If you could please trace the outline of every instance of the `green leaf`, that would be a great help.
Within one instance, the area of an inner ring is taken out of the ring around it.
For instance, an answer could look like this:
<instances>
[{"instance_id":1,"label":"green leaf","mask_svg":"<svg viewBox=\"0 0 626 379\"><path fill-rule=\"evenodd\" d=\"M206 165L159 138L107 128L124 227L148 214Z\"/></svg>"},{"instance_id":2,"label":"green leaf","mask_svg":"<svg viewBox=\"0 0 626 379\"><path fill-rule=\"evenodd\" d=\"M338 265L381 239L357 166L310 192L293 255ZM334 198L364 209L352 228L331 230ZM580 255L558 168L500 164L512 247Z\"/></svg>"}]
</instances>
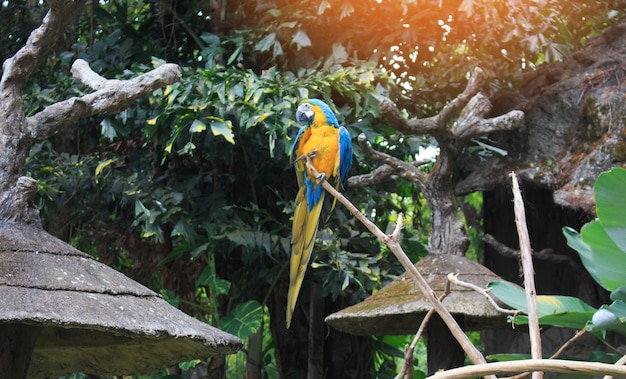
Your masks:
<instances>
[{"instance_id":1,"label":"green leaf","mask_svg":"<svg viewBox=\"0 0 626 379\"><path fill-rule=\"evenodd\" d=\"M246 124L246 128L248 128L256 125L264 121L265 119L274 114L271 112L265 112L254 116L250 118Z\"/></svg>"},{"instance_id":2,"label":"green leaf","mask_svg":"<svg viewBox=\"0 0 626 379\"><path fill-rule=\"evenodd\" d=\"M586 269L592 277L598 284L603 285L599 275L593 262L592 252L590 247L583 241L579 233L573 229L569 227L565 227L561 230L566 238L568 246L577 251L578 252L582 262Z\"/></svg>"},{"instance_id":3,"label":"green leaf","mask_svg":"<svg viewBox=\"0 0 626 379\"><path fill-rule=\"evenodd\" d=\"M584 225L580 233L583 241L591 248L591 255L583 259L581 251L579 254L587 270L591 272L590 266L593 266L593 270L600 281L598 283L608 290L612 291L622 286L626 286L626 275L624 275L624 267L626 267L626 254L620 250L604 229L600 221L596 220Z\"/></svg>"},{"instance_id":4,"label":"green leaf","mask_svg":"<svg viewBox=\"0 0 626 379\"><path fill-rule=\"evenodd\" d=\"M564 228L563 232L569 245L578 252L583 264L594 280L607 290L615 290L626 285L626 277L623 273L623 267L626 267L626 217L626 169L616 168L599 176L594 186L598 219L584 225L579 234L571 228Z\"/></svg>"},{"instance_id":5,"label":"green leaf","mask_svg":"<svg viewBox=\"0 0 626 379\"><path fill-rule=\"evenodd\" d=\"M110 140L112 140L117 136L117 132L113 124L110 119L106 118L101 121L100 126L101 124L101 135L105 137Z\"/></svg>"},{"instance_id":6,"label":"green leaf","mask_svg":"<svg viewBox=\"0 0 626 379\"><path fill-rule=\"evenodd\" d=\"M192 154L193 150L197 149L194 143L190 141L183 146L183 148L179 149L177 152L179 155Z\"/></svg>"},{"instance_id":7,"label":"green leaf","mask_svg":"<svg viewBox=\"0 0 626 379\"><path fill-rule=\"evenodd\" d=\"M196 119L196 120L193 121L190 127L190 132L193 133L197 133L202 132L206 130L206 124L201 121Z\"/></svg>"},{"instance_id":8,"label":"green leaf","mask_svg":"<svg viewBox=\"0 0 626 379\"><path fill-rule=\"evenodd\" d=\"M539 317L539 323L542 325L549 325L577 329L582 329L588 324L596 312L592 311L581 312L569 311L568 312L558 313L551 315L546 315ZM515 325L523 325L528 324L528 316L519 316L515 318Z\"/></svg>"},{"instance_id":9,"label":"green leaf","mask_svg":"<svg viewBox=\"0 0 626 379\"><path fill-rule=\"evenodd\" d=\"M614 301L620 300L621 301L625 301L626 303L626 287L620 287L612 292L610 296L610 299Z\"/></svg>"},{"instance_id":10,"label":"green leaf","mask_svg":"<svg viewBox=\"0 0 626 379\"><path fill-rule=\"evenodd\" d=\"M309 97L309 91L307 88L299 87L298 89L297 87L298 94L301 99L305 99Z\"/></svg>"},{"instance_id":11,"label":"green leaf","mask_svg":"<svg viewBox=\"0 0 626 379\"><path fill-rule=\"evenodd\" d=\"M135 212L135 217L137 217L141 215L145 215L149 217L150 213L150 211L146 208L141 200L137 199L135 201L135 209L134 214Z\"/></svg>"},{"instance_id":12,"label":"green leaf","mask_svg":"<svg viewBox=\"0 0 626 379\"><path fill-rule=\"evenodd\" d=\"M180 298L172 291L171 290L161 289L160 293L165 301L171 305L176 308L178 308L180 302Z\"/></svg>"},{"instance_id":13,"label":"green leaf","mask_svg":"<svg viewBox=\"0 0 626 379\"><path fill-rule=\"evenodd\" d=\"M235 143L234 138L234 134L232 131L232 122L228 121L211 121L210 125L212 133L216 136L220 135L224 137L227 141L233 144Z\"/></svg>"},{"instance_id":14,"label":"green leaf","mask_svg":"<svg viewBox=\"0 0 626 379\"><path fill-rule=\"evenodd\" d=\"M405 349L404 348L407 343L407 337L404 335L386 335L381 337L382 342L392 347Z\"/></svg>"},{"instance_id":15,"label":"green leaf","mask_svg":"<svg viewBox=\"0 0 626 379\"><path fill-rule=\"evenodd\" d=\"M322 0L318 8L318 15L322 15L325 11L327 9L331 8L331 7L330 3L326 0Z\"/></svg>"},{"instance_id":16,"label":"green leaf","mask_svg":"<svg viewBox=\"0 0 626 379\"><path fill-rule=\"evenodd\" d=\"M334 59L334 61L338 63L345 62L348 60L348 53L344 46L340 43L334 43L332 47L332 55ZM372 73L367 72L368 75Z\"/></svg>"},{"instance_id":17,"label":"green leaf","mask_svg":"<svg viewBox=\"0 0 626 379\"><path fill-rule=\"evenodd\" d=\"M172 236L180 236L187 240L192 240L197 238L198 236L193 227L189 224L189 220L185 218L181 218L181 219L177 221L171 233Z\"/></svg>"},{"instance_id":18,"label":"green leaf","mask_svg":"<svg viewBox=\"0 0 626 379\"><path fill-rule=\"evenodd\" d=\"M203 286L207 286L217 295L227 294L229 292L231 284L229 281L218 278L213 271L210 266L204 268L201 274L195 282L196 287Z\"/></svg>"},{"instance_id":19,"label":"green leaf","mask_svg":"<svg viewBox=\"0 0 626 379\"><path fill-rule=\"evenodd\" d=\"M117 160L115 159L107 159L109 160L99 162L95 170L95 174L94 174L96 181L97 181L99 174L101 174L103 170L111 164Z\"/></svg>"},{"instance_id":20,"label":"green leaf","mask_svg":"<svg viewBox=\"0 0 626 379\"><path fill-rule=\"evenodd\" d=\"M240 46L232 53L227 62L227 65L231 65L240 55L243 48L243 46Z\"/></svg>"},{"instance_id":21,"label":"green leaf","mask_svg":"<svg viewBox=\"0 0 626 379\"><path fill-rule=\"evenodd\" d=\"M223 317L221 322L220 329L226 332L237 336L242 339L247 337L256 332L261 326L263 318L263 306L258 302L254 300L241 304L237 305L232 311L230 316Z\"/></svg>"},{"instance_id":22,"label":"green leaf","mask_svg":"<svg viewBox=\"0 0 626 379\"><path fill-rule=\"evenodd\" d=\"M302 47L306 47L311 46L311 41L306 32L302 31L303 30L298 30L298 31L294 36L291 42L297 44L297 48L299 51Z\"/></svg>"},{"instance_id":23,"label":"green leaf","mask_svg":"<svg viewBox=\"0 0 626 379\"><path fill-rule=\"evenodd\" d=\"M202 360L197 359L195 360L190 361L186 362L183 362L179 363L179 367L183 370L188 370L192 369L202 362Z\"/></svg>"},{"instance_id":24,"label":"green leaf","mask_svg":"<svg viewBox=\"0 0 626 379\"><path fill-rule=\"evenodd\" d=\"M273 57L274 59L277 57L282 56L284 52L282 46L279 41L275 41L274 45L273 46Z\"/></svg>"},{"instance_id":25,"label":"green leaf","mask_svg":"<svg viewBox=\"0 0 626 379\"><path fill-rule=\"evenodd\" d=\"M270 47L272 47L276 38L276 33L272 32L265 37L254 46L255 50L263 52L265 51L269 51Z\"/></svg>"},{"instance_id":26,"label":"green leaf","mask_svg":"<svg viewBox=\"0 0 626 379\"><path fill-rule=\"evenodd\" d=\"M568 296L546 295L537 295L537 307L539 323L543 325L549 325L576 328L583 328L592 317L596 309L590 306L577 298ZM492 295L511 308L527 313L527 304L524 290L520 287L512 283L504 281L495 281L488 284ZM526 324L528 319L524 316L515 317L515 324Z\"/></svg>"},{"instance_id":27,"label":"green leaf","mask_svg":"<svg viewBox=\"0 0 626 379\"><path fill-rule=\"evenodd\" d=\"M596 181L594 188L596 203L596 211L602 225L607 234L613 241L618 248L626 255L626 169L620 168L613 168L612 170L601 174Z\"/></svg>"},{"instance_id":28,"label":"green leaf","mask_svg":"<svg viewBox=\"0 0 626 379\"><path fill-rule=\"evenodd\" d=\"M190 252L190 255L192 259L196 259L200 254L206 251L209 245L209 243L208 242L200 245Z\"/></svg>"}]
</instances>

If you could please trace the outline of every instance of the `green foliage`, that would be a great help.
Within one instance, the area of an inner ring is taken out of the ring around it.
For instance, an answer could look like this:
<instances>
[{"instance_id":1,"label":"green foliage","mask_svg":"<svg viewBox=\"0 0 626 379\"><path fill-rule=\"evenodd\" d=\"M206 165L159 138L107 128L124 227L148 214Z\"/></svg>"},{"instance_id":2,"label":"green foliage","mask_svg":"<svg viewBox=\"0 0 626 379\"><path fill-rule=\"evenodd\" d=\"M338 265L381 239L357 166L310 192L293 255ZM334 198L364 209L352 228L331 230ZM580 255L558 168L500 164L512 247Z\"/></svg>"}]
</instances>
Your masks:
<instances>
[{"instance_id":1,"label":"green foliage","mask_svg":"<svg viewBox=\"0 0 626 379\"><path fill-rule=\"evenodd\" d=\"M237 336L240 338L245 338L256 332L262 324L263 312L263 308L261 304L253 300L238 305L231 311L231 316L222 318L220 326L222 330Z\"/></svg>"},{"instance_id":2,"label":"green foliage","mask_svg":"<svg viewBox=\"0 0 626 379\"><path fill-rule=\"evenodd\" d=\"M391 336L373 337L375 349L374 362L372 375L377 378L394 378L398 374L404 363L404 350L406 346L411 344L414 336L406 335L408 336ZM426 353L426 347L424 341L420 340L415 347L414 374L413 379L422 379L426 377L427 370Z\"/></svg>"},{"instance_id":3,"label":"green foliage","mask_svg":"<svg viewBox=\"0 0 626 379\"><path fill-rule=\"evenodd\" d=\"M615 168L611 171L600 175L594 186L598 219L584 225L579 234L571 228L564 228L564 233L570 246L579 252L581 259L587 270L598 284L611 291L626 285L622 268L626 261L626 223L624 219L626 208L625 196L626 184L626 169Z\"/></svg>"},{"instance_id":4,"label":"green foliage","mask_svg":"<svg viewBox=\"0 0 626 379\"><path fill-rule=\"evenodd\" d=\"M600 174L594 186L596 205L597 219L584 225L580 234L570 228L564 228L563 232L567 239L569 245L578 252L585 267L595 281L606 289L612 291L611 296L612 304L603 306L594 314L589 330L596 331L612 330L626 335L626 278L622 270L626 265L626 220L624 216L626 209L626 169L614 167L611 171Z\"/></svg>"},{"instance_id":5,"label":"green foliage","mask_svg":"<svg viewBox=\"0 0 626 379\"><path fill-rule=\"evenodd\" d=\"M539 295L536 297L537 307L537 314L540 325L547 325L580 329L585 327L593 315L596 309L592 307L575 297L550 295ZM520 310L524 314L528 313L525 293L524 289L512 283L504 281L489 282L488 287L492 295L512 309ZM528 318L524 315L510 316L510 321L517 325L523 325L528 323Z\"/></svg>"}]
</instances>

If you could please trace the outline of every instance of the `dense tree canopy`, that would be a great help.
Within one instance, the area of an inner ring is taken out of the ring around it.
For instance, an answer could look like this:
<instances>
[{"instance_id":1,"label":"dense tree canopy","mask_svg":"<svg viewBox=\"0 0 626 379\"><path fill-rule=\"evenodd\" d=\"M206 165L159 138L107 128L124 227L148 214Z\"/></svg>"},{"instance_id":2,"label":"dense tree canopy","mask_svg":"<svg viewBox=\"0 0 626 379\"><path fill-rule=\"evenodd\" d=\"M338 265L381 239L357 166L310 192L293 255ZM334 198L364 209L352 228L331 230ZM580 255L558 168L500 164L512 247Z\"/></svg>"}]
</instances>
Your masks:
<instances>
[{"instance_id":1,"label":"dense tree canopy","mask_svg":"<svg viewBox=\"0 0 626 379\"><path fill-rule=\"evenodd\" d=\"M48 230L163 294L173 304L207 322L245 338L271 324L273 343L267 332L261 357L264 376L294 375L305 353L280 350L302 346L308 336L299 336L291 346L281 342L288 261L291 218L296 187L287 154L297 127L294 117L296 103L304 97L320 97L331 103L353 136L363 132L374 147L406 161L416 161L418 152L433 143L421 137L406 137L390 128L379 114L378 103L387 96L413 118L432 115L464 89L470 72L477 66L486 71L489 95L518 85L519 74L573 53L589 38L624 19L624 0L507 0L441 0L291 1L284 0L208 1L93 1L87 2L76 26L68 22L68 32L28 86L28 113L85 91L69 76L69 67L76 58L86 59L94 70L108 77L127 78L167 61L183 65L183 79L119 114L86 119L33 148L26 171L40 182L40 212ZM307 282L319 283L330 310L361 300L400 272L400 266L343 209L337 209L322 232ZM402 242L414 260L426 253L429 211L419 191L402 180L373 186L347 188L350 199L384 226L402 210L410 220ZM0 3L1 61L15 53L45 13L45 3L21 0ZM393 362L383 348L363 359L359 367L328 368L339 377L363 375L370 371L394 373ZM356 147L353 175L370 173L375 167ZM230 370L241 370L241 362L230 361ZM304 312L295 333L305 330Z\"/></svg>"}]
</instances>

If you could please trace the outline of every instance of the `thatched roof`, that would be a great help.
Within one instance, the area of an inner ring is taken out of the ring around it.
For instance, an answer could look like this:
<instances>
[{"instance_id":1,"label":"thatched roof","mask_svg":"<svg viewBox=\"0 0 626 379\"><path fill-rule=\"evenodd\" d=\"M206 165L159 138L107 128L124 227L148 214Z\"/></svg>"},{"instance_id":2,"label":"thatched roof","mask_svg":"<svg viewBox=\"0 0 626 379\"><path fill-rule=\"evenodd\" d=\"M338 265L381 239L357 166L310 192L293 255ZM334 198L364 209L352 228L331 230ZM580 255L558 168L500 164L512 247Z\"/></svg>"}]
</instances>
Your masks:
<instances>
[{"instance_id":1,"label":"thatched roof","mask_svg":"<svg viewBox=\"0 0 626 379\"><path fill-rule=\"evenodd\" d=\"M156 293L50 235L39 227L7 222L0 226L0 324L29 325L38 328L39 333L28 373L29 377L56 376L78 371L112 375L135 374L150 374L182 361L234 353L243 345L237 337L221 331L187 315L167 303Z\"/></svg>"},{"instance_id":2,"label":"thatched roof","mask_svg":"<svg viewBox=\"0 0 626 379\"><path fill-rule=\"evenodd\" d=\"M432 308L429 302L422 294L412 279L405 274L392 282L362 302L332 314L326 318L326 322L333 327L351 334L360 335L390 335L415 334L426 313ZM458 279L485 288L490 281L501 280L498 276L483 266L463 256L443 254L429 254L415 265L434 291L439 296L444 292L448 273L459 273ZM443 305L454 315L464 315L464 325L460 325L466 330L475 330L506 326L506 316L495 310L483 296L468 288L452 285L451 292L443 301Z\"/></svg>"}]
</instances>

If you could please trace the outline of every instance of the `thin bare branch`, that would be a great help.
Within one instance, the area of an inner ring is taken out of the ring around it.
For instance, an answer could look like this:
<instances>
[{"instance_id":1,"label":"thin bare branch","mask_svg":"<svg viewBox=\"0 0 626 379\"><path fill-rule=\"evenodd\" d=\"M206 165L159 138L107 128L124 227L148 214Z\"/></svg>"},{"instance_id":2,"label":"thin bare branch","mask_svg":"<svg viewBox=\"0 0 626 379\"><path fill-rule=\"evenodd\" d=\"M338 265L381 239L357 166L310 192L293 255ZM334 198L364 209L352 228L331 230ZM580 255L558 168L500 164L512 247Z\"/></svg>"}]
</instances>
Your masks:
<instances>
[{"instance_id":1,"label":"thin bare branch","mask_svg":"<svg viewBox=\"0 0 626 379\"><path fill-rule=\"evenodd\" d=\"M533 359L541 359L542 355L540 331L536 299L536 292L534 280L534 271L532 259L532 251L526 221L524 204L516 175L512 172L511 174L514 208L517 229L520 247L520 252L524 279L524 283L528 313L528 321L531 349L531 355ZM542 372L538 371L532 373L533 379L540 379L544 376Z\"/></svg>"},{"instance_id":2,"label":"thin bare branch","mask_svg":"<svg viewBox=\"0 0 626 379\"><path fill-rule=\"evenodd\" d=\"M454 284L471 289L485 297L496 310L502 313L508 314L516 316L522 311L519 310L513 310L507 309L500 307L490 295L488 289L484 289L472 283L466 282L458 279L458 274L453 273L449 273L447 277L448 281Z\"/></svg>"},{"instance_id":3,"label":"thin bare branch","mask_svg":"<svg viewBox=\"0 0 626 379\"><path fill-rule=\"evenodd\" d=\"M571 338L558 349L550 358L550 359L554 359L558 357L572 344L586 333L587 329L583 328L579 331Z\"/></svg>"},{"instance_id":4,"label":"thin bare branch","mask_svg":"<svg viewBox=\"0 0 626 379\"><path fill-rule=\"evenodd\" d=\"M400 236L403 225L403 214L399 212L395 228L390 237L395 241L400 241Z\"/></svg>"},{"instance_id":5,"label":"thin bare branch","mask_svg":"<svg viewBox=\"0 0 626 379\"><path fill-rule=\"evenodd\" d=\"M597 375L614 375L620 377L626 377L626 367L603 363L565 360L535 359L490 363L471 366L467 366L438 372L426 379L465 379L480 376L510 373L524 371L551 372L588 375L592 376Z\"/></svg>"}]
</instances>

